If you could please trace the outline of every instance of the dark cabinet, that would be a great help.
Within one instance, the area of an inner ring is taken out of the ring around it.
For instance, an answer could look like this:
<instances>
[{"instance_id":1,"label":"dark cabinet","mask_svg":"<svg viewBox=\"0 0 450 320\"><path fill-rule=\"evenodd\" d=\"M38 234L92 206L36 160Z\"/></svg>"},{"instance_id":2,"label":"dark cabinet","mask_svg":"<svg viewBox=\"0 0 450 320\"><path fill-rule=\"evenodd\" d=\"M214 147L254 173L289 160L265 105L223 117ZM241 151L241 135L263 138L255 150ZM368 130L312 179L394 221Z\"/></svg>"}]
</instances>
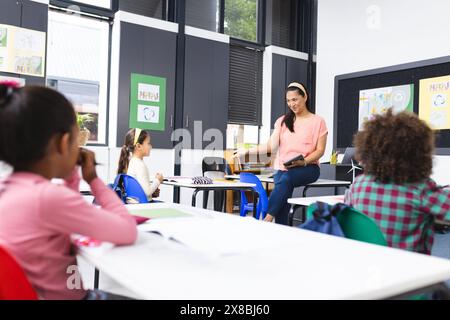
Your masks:
<instances>
[{"instance_id":1,"label":"dark cabinet","mask_svg":"<svg viewBox=\"0 0 450 320\"><path fill-rule=\"evenodd\" d=\"M286 113L287 109L285 94L285 89L290 82L299 81L306 84L307 80L307 66L308 62L305 60L274 54L272 55L272 88L271 111L271 127L273 128L275 122L278 118Z\"/></svg>"},{"instance_id":2,"label":"dark cabinet","mask_svg":"<svg viewBox=\"0 0 450 320\"><path fill-rule=\"evenodd\" d=\"M226 125L227 127L228 111L229 44L222 42L205 39L187 35L186 37L185 58L185 75L183 128L188 130L190 134L192 149L210 149L214 146L217 149L225 149ZM183 146L188 147L187 143Z\"/></svg>"},{"instance_id":3,"label":"dark cabinet","mask_svg":"<svg viewBox=\"0 0 450 320\"><path fill-rule=\"evenodd\" d=\"M166 104L165 131L150 130L153 148L160 148L171 149L173 145L171 137L173 131L174 121L175 74L176 56L176 44L177 34L172 32L157 29L125 22L121 22L119 83L118 102L117 146L122 146L126 133L129 129L129 117L131 74L135 73L166 78Z\"/></svg>"}]
</instances>

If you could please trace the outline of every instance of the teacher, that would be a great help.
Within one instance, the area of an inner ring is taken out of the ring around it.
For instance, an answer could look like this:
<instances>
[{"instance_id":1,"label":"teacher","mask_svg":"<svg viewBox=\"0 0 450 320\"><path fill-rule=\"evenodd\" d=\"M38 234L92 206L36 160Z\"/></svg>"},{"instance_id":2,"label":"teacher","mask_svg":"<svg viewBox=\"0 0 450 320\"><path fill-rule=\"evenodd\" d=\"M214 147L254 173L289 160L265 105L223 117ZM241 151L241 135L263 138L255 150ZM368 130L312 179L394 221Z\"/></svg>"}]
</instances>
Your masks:
<instances>
[{"instance_id":1,"label":"teacher","mask_svg":"<svg viewBox=\"0 0 450 320\"><path fill-rule=\"evenodd\" d=\"M236 157L243 157L248 154L263 153L270 153L275 154L273 165L275 171L274 178L274 188L269 199L268 212L264 220L271 222L275 218L276 223L287 225L288 221L289 205L286 200L291 197L295 187L304 186L317 180L320 174L319 160L323 155L325 150L328 131L324 119L312 113L309 106L308 94L304 85L298 82L291 82L286 89L286 100L288 107L287 113L276 120L274 130L267 144L259 145L249 150L238 150ZM304 156L304 160L296 160L285 167L284 163L300 155Z\"/></svg>"}]
</instances>

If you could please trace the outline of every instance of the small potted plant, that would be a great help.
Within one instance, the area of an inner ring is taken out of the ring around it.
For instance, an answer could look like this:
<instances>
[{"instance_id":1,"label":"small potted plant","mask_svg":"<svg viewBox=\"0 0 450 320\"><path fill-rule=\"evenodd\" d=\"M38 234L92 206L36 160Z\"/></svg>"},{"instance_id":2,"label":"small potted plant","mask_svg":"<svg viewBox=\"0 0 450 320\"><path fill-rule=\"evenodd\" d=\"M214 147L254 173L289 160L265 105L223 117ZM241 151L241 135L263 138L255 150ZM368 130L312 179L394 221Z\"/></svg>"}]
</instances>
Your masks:
<instances>
[{"instance_id":1,"label":"small potted plant","mask_svg":"<svg viewBox=\"0 0 450 320\"><path fill-rule=\"evenodd\" d=\"M94 117L90 114L89 113L85 114L76 113L77 124L80 130L79 135L78 142L80 146L85 146L90 136L90 132L88 128L86 126L87 123L90 123L94 121Z\"/></svg>"}]
</instances>

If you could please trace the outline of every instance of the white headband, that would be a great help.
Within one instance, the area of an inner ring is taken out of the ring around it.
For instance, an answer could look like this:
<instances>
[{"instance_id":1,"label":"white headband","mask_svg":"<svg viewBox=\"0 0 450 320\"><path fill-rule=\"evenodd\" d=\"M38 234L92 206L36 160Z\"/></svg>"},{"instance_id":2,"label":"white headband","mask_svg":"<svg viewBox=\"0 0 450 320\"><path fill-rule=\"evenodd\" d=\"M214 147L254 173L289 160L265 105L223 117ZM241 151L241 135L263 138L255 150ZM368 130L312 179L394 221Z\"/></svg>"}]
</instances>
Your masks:
<instances>
[{"instance_id":1,"label":"white headband","mask_svg":"<svg viewBox=\"0 0 450 320\"><path fill-rule=\"evenodd\" d=\"M303 86L303 85L297 82L293 82L289 84L288 87L288 88L290 87L294 87L298 88L303 91L304 94L307 95L306 89Z\"/></svg>"},{"instance_id":2,"label":"white headband","mask_svg":"<svg viewBox=\"0 0 450 320\"><path fill-rule=\"evenodd\" d=\"M135 131L134 142L133 146L135 146L138 142L139 137L142 130L143 129L136 128Z\"/></svg>"}]
</instances>

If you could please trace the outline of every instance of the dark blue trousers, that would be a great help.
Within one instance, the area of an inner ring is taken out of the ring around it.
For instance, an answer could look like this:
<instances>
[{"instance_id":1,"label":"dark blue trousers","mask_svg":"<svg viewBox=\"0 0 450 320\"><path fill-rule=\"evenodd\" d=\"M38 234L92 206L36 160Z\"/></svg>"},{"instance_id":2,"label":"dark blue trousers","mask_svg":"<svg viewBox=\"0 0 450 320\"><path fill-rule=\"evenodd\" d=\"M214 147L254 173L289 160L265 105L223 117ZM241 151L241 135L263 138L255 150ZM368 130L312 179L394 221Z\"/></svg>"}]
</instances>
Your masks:
<instances>
[{"instance_id":1,"label":"dark blue trousers","mask_svg":"<svg viewBox=\"0 0 450 320\"><path fill-rule=\"evenodd\" d=\"M288 215L290 208L290 204L287 203L287 199L292 197L293 190L297 187L306 185L315 181L319 178L320 173L320 169L318 165L309 165L305 167L297 167L284 171L278 170L274 175L274 188L270 195L268 207L268 213L275 217L275 222L279 224L288 225Z\"/></svg>"}]
</instances>

